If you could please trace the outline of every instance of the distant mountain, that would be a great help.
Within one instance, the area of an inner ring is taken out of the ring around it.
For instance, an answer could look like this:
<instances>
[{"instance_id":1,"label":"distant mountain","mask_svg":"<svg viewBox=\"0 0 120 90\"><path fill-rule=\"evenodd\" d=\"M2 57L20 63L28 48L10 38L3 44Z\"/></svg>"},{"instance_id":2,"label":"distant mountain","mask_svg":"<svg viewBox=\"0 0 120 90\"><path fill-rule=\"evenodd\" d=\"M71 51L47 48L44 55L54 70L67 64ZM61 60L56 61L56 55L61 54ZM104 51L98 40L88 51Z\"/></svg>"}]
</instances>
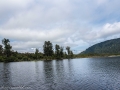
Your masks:
<instances>
[{"instance_id":1,"label":"distant mountain","mask_svg":"<svg viewBox=\"0 0 120 90\"><path fill-rule=\"evenodd\" d=\"M120 54L120 38L116 38L118 39L113 39L102 42L94 45L90 47L84 51L79 54Z\"/></svg>"}]
</instances>

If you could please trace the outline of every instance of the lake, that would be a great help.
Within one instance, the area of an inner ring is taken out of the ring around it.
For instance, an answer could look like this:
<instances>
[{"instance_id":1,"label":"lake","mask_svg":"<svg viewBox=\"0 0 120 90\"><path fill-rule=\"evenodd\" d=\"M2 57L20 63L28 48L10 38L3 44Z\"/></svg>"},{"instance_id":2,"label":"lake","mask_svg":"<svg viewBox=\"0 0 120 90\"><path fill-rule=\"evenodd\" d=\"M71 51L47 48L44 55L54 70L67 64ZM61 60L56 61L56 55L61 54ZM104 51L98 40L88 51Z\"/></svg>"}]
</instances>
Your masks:
<instances>
[{"instance_id":1,"label":"lake","mask_svg":"<svg viewBox=\"0 0 120 90\"><path fill-rule=\"evenodd\" d=\"M4 63L0 63L0 90L120 90L120 57L110 57L108 58L83 58L67 60L68 59L62 60L58 60L44 61L40 61L22 62L18 62Z\"/></svg>"}]
</instances>

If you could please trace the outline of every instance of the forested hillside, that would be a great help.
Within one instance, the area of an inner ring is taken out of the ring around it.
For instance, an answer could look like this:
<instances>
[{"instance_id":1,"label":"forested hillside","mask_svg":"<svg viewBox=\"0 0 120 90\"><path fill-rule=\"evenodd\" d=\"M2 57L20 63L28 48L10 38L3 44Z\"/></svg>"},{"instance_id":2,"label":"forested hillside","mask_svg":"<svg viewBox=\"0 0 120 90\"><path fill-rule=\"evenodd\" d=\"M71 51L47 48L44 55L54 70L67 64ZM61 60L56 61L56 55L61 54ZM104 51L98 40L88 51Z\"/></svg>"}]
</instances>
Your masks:
<instances>
[{"instance_id":1,"label":"forested hillside","mask_svg":"<svg viewBox=\"0 0 120 90\"><path fill-rule=\"evenodd\" d=\"M86 51L81 52L81 54L100 54L98 55L103 54L112 54L110 55L116 54L120 54L120 38L116 38L118 39L113 39L102 42L94 45L85 50Z\"/></svg>"}]
</instances>

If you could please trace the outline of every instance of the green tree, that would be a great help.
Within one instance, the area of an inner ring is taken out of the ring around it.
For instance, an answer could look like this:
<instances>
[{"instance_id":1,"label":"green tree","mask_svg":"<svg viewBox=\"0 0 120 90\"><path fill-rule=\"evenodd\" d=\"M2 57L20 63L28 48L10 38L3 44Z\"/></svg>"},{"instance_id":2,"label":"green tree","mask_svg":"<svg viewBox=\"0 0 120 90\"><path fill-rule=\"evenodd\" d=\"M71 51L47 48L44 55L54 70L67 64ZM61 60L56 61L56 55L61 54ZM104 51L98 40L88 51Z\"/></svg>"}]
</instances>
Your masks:
<instances>
[{"instance_id":1,"label":"green tree","mask_svg":"<svg viewBox=\"0 0 120 90\"><path fill-rule=\"evenodd\" d=\"M60 47L60 56L62 59L64 55L63 51L63 47Z\"/></svg>"},{"instance_id":2,"label":"green tree","mask_svg":"<svg viewBox=\"0 0 120 90\"><path fill-rule=\"evenodd\" d=\"M66 47L67 53L68 53L67 58L73 58L74 55L72 51L71 51L69 46Z\"/></svg>"},{"instance_id":3,"label":"green tree","mask_svg":"<svg viewBox=\"0 0 120 90\"><path fill-rule=\"evenodd\" d=\"M43 51L45 56L52 56L53 54L53 47L51 42L49 41L45 41L43 47Z\"/></svg>"},{"instance_id":4,"label":"green tree","mask_svg":"<svg viewBox=\"0 0 120 90\"><path fill-rule=\"evenodd\" d=\"M3 49L1 44L0 47L0 62L3 62L4 61L3 57L2 53L3 55Z\"/></svg>"},{"instance_id":5,"label":"green tree","mask_svg":"<svg viewBox=\"0 0 120 90\"><path fill-rule=\"evenodd\" d=\"M68 45L66 48L68 55L70 55L70 47Z\"/></svg>"},{"instance_id":6,"label":"green tree","mask_svg":"<svg viewBox=\"0 0 120 90\"><path fill-rule=\"evenodd\" d=\"M0 45L0 55L2 55L3 51L2 45Z\"/></svg>"},{"instance_id":7,"label":"green tree","mask_svg":"<svg viewBox=\"0 0 120 90\"><path fill-rule=\"evenodd\" d=\"M56 44L55 47L55 55L58 60L60 57L60 46Z\"/></svg>"},{"instance_id":8,"label":"green tree","mask_svg":"<svg viewBox=\"0 0 120 90\"><path fill-rule=\"evenodd\" d=\"M63 48L64 47L60 47L60 46L56 44L55 47L55 55L57 59L62 59L64 57Z\"/></svg>"},{"instance_id":9,"label":"green tree","mask_svg":"<svg viewBox=\"0 0 120 90\"><path fill-rule=\"evenodd\" d=\"M11 56L11 52L12 46L11 47L9 39L5 39L5 37L2 41L2 43L4 46L4 55L5 53L6 57L10 57Z\"/></svg>"},{"instance_id":10,"label":"green tree","mask_svg":"<svg viewBox=\"0 0 120 90\"><path fill-rule=\"evenodd\" d=\"M72 59L74 55L72 51L70 51L70 56Z\"/></svg>"},{"instance_id":11,"label":"green tree","mask_svg":"<svg viewBox=\"0 0 120 90\"><path fill-rule=\"evenodd\" d=\"M39 51L36 47L35 54L35 58L38 59Z\"/></svg>"}]
</instances>

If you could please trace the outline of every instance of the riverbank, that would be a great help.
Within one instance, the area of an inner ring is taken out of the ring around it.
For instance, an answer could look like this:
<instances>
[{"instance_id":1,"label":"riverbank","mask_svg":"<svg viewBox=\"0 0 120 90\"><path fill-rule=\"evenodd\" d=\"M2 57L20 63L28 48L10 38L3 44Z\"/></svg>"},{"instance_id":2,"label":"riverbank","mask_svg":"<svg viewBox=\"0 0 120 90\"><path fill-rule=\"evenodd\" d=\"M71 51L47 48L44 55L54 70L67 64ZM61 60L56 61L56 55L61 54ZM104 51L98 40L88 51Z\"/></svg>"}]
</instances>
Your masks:
<instances>
[{"instance_id":1,"label":"riverbank","mask_svg":"<svg viewBox=\"0 0 120 90\"><path fill-rule=\"evenodd\" d=\"M120 55L116 55L115 54L111 55L76 55L76 58L99 58L102 57L100 58L105 57L120 57Z\"/></svg>"}]
</instances>

